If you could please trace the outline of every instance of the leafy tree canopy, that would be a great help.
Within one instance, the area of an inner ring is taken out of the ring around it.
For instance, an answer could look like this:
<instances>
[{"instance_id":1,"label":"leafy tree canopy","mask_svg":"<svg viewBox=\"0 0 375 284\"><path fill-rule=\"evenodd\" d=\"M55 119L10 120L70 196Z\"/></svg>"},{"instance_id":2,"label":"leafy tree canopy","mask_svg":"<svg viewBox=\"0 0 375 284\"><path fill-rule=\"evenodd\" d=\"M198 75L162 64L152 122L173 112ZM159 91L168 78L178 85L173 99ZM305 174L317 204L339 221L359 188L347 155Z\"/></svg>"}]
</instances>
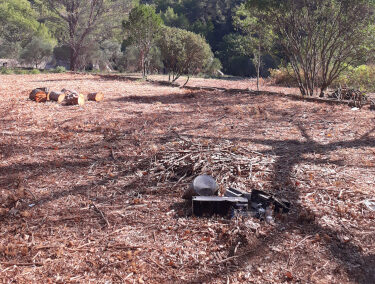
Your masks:
<instances>
[{"instance_id":1,"label":"leafy tree canopy","mask_svg":"<svg viewBox=\"0 0 375 284\"><path fill-rule=\"evenodd\" d=\"M177 80L182 75L187 75L189 76L203 71L213 59L213 55L210 46L203 37L192 32L177 28L165 27L162 30L158 44L160 48L162 58L164 65L172 77L172 81Z\"/></svg>"}]
</instances>

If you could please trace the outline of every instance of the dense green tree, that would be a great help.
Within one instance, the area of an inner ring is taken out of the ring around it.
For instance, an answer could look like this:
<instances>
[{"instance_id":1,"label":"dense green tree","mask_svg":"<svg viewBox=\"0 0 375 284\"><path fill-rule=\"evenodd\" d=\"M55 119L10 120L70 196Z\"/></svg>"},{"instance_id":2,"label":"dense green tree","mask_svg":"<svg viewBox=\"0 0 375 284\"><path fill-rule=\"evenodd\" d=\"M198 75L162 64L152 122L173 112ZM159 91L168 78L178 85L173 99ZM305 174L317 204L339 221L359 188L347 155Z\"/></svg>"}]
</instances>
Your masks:
<instances>
[{"instance_id":1,"label":"dense green tree","mask_svg":"<svg viewBox=\"0 0 375 284\"><path fill-rule=\"evenodd\" d=\"M30 39L39 27L36 14L27 0L2 0L0 3L0 37L9 42L24 42L30 40Z\"/></svg>"},{"instance_id":2,"label":"dense green tree","mask_svg":"<svg viewBox=\"0 0 375 284\"><path fill-rule=\"evenodd\" d=\"M22 52L20 56L21 61L27 64L31 64L35 66L35 68L38 68L43 61L52 55L53 50L53 46L50 41L38 36L34 36L31 42L26 45Z\"/></svg>"},{"instance_id":3,"label":"dense green tree","mask_svg":"<svg viewBox=\"0 0 375 284\"><path fill-rule=\"evenodd\" d=\"M120 27L121 20L120 18L129 8L130 0L97 0L93 1L89 0L42 0L46 5L63 24L67 35L66 40L70 50L70 69L75 70L78 68L82 68L84 64L79 62L79 59L92 44L90 41L90 37L95 35L97 41L104 40L103 36L113 36L112 31L113 30Z\"/></svg>"},{"instance_id":4,"label":"dense green tree","mask_svg":"<svg viewBox=\"0 0 375 284\"><path fill-rule=\"evenodd\" d=\"M161 35L158 40L158 45L161 51L161 55L163 63L169 75L169 81L171 81L171 75L173 83L181 75L180 66L184 56L184 30L177 28L163 27L161 31Z\"/></svg>"},{"instance_id":5,"label":"dense green tree","mask_svg":"<svg viewBox=\"0 0 375 284\"><path fill-rule=\"evenodd\" d=\"M161 13L166 25L185 29L204 36L210 45L213 51L220 59L223 64L223 69L225 72L232 73L237 70L230 68L229 64L230 58L224 54L223 46L225 46L224 39L225 36L232 33L237 33L233 24L232 15L237 5L245 2L246 0L166 0L145 0L144 3L154 4L156 7L156 11ZM241 55L235 55L242 58L247 65L249 57ZM250 74L248 70L245 70L246 74ZM173 15L171 12L173 9Z\"/></svg>"},{"instance_id":6,"label":"dense green tree","mask_svg":"<svg viewBox=\"0 0 375 284\"><path fill-rule=\"evenodd\" d=\"M49 31L45 25L38 22L37 14L33 9L29 1L23 0L0 0L0 57L8 57L17 58L22 48L32 40L33 36L37 36L43 40L54 44L54 41L51 37Z\"/></svg>"},{"instance_id":7,"label":"dense green tree","mask_svg":"<svg viewBox=\"0 0 375 284\"><path fill-rule=\"evenodd\" d=\"M190 25L189 21L185 15L180 15L174 12L174 10L172 7L168 7L165 12L161 12L161 14L164 24L168 26L176 27L184 29L188 29Z\"/></svg>"},{"instance_id":8,"label":"dense green tree","mask_svg":"<svg viewBox=\"0 0 375 284\"><path fill-rule=\"evenodd\" d=\"M216 54L223 64L224 70L225 73L234 75L239 76L253 76L256 72L251 59L254 53L254 47L253 43L250 38L246 36L239 33L231 33L224 36L221 43L219 45Z\"/></svg>"},{"instance_id":9,"label":"dense green tree","mask_svg":"<svg viewBox=\"0 0 375 284\"><path fill-rule=\"evenodd\" d=\"M187 75L188 77L185 85L187 84L191 75L201 72L203 72L213 58L213 54L209 45L203 37L197 34L182 29L167 27L163 27L158 44L160 48L162 58L165 68L169 71L169 80L172 74L172 82L176 81L181 75Z\"/></svg>"},{"instance_id":10,"label":"dense green tree","mask_svg":"<svg viewBox=\"0 0 375 284\"><path fill-rule=\"evenodd\" d=\"M138 5L132 9L129 15L129 19L123 23L123 25L130 43L137 47L139 51L142 73L143 77L146 77L149 69L150 63L150 59L149 55L150 51L154 45L155 41L163 22L159 14L156 14L154 7L149 5Z\"/></svg>"}]
</instances>

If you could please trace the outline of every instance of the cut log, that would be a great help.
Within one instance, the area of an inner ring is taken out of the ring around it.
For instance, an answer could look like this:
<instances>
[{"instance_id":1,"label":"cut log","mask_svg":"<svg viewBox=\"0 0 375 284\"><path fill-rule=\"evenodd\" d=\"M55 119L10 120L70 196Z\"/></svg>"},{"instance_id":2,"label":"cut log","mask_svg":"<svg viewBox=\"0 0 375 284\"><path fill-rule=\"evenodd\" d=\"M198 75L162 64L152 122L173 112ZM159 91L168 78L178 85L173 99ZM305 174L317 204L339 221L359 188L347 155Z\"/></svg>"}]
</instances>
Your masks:
<instances>
[{"instance_id":1,"label":"cut log","mask_svg":"<svg viewBox=\"0 0 375 284\"><path fill-rule=\"evenodd\" d=\"M39 89L33 89L29 96L30 100L32 100L38 102L46 102L47 100L47 93Z\"/></svg>"},{"instance_id":2,"label":"cut log","mask_svg":"<svg viewBox=\"0 0 375 284\"><path fill-rule=\"evenodd\" d=\"M63 103L65 105L76 105L83 106L85 103L85 97L81 94L74 93L70 93L66 95L64 100Z\"/></svg>"},{"instance_id":3,"label":"cut log","mask_svg":"<svg viewBox=\"0 0 375 284\"><path fill-rule=\"evenodd\" d=\"M100 93L91 93L87 95L87 100L90 101L94 101L99 102L103 100L104 98L104 94L99 92Z\"/></svg>"},{"instance_id":4,"label":"cut log","mask_svg":"<svg viewBox=\"0 0 375 284\"><path fill-rule=\"evenodd\" d=\"M45 92L45 93L49 93L49 88L47 87L44 87L40 88L36 88L38 89Z\"/></svg>"},{"instance_id":5,"label":"cut log","mask_svg":"<svg viewBox=\"0 0 375 284\"><path fill-rule=\"evenodd\" d=\"M71 90L63 88L63 89L60 91L66 95L74 93L72 94L78 94L78 92L74 90Z\"/></svg>"},{"instance_id":6,"label":"cut log","mask_svg":"<svg viewBox=\"0 0 375 284\"><path fill-rule=\"evenodd\" d=\"M49 100L58 102L59 104L63 102L65 98L65 94L64 94L60 92L55 92L53 91L48 94L48 98L47 99Z\"/></svg>"},{"instance_id":7,"label":"cut log","mask_svg":"<svg viewBox=\"0 0 375 284\"><path fill-rule=\"evenodd\" d=\"M370 99L370 110L374 110L375 112L375 100L374 99Z\"/></svg>"}]
</instances>

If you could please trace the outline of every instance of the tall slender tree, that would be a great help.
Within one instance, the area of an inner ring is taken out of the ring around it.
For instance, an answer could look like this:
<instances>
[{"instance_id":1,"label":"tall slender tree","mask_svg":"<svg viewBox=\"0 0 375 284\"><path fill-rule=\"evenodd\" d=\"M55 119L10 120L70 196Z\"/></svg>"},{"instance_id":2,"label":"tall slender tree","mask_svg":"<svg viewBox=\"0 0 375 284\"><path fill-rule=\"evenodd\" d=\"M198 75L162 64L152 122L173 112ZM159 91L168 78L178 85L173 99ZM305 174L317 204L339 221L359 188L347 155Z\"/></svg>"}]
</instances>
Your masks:
<instances>
[{"instance_id":1,"label":"tall slender tree","mask_svg":"<svg viewBox=\"0 0 375 284\"><path fill-rule=\"evenodd\" d=\"M268 23L267 18L260 10L255 7L250 7L243 4L236 9L233 19L234 24L247 36L252 47L250 52L253 52L254 57L253 61L257 71L257 91L259 91L260 70L262 63L262 56L267 53L270 53L273 47L275 37L272 28L272 26Z\"/></svg>"},{"instance_id":2,"label":"tall slender tree","mask_svg":"<svg viewBox=\"0 0 375 284\"><path fill-rule=\"evenodd\" d=\"M142 74L144 78L147 76L149 63L149 53L155 42L155 40L161 27L163 22L159 14L156 14L154 7L149 5L138 5L132 9L129 15L129 19L123 22L124 28L131 43L139 49L140 53L140 60L141 64Z\"/></svg>"}]
</instances>

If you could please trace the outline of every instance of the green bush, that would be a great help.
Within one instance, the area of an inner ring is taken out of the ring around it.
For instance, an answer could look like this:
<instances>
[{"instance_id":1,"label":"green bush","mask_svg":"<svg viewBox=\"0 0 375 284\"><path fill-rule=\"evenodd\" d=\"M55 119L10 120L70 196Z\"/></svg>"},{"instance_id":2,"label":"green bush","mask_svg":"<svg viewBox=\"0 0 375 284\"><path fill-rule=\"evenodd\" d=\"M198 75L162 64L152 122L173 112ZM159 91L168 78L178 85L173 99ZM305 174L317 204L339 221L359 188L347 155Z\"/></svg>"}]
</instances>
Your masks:
<instances>
[{"instance_id":1,"label":"green bush","mask_svg":"<svg viewBox=\"0 0 375 284\"><path fill-rule=\"evenodd\" d=\"M345 87L359 89L366 92L375 92L375 65L361 65L356 67L350 66L334 81L330 88L336 88L340 86ZM273 83L277 85L285 86L290 87L298 87L297 81L294 74L293 69L289 66L287 67L282 67L278 69L270 69L270 77Z\"/></svg>"},{"instance_id":2,"label":"green bush","mask_svg":"<svg viewBox=\"0 0 375 284\"><path fill-rule=\"evenodd\" d=\"M54 70L55 73L62 73L66 72L66 68L63 66L57 66Z\"/></svg>"},{"instance_id":3,"label":"green bush","mask_svg":"<svg viewBox=\"0 0 375 284\"><path fill-rule=\"evenodd\" d=\"M37 69L33 69L28 73L31 74L40 74L40 71Z\"/></svg>"},{"instance_id":4,"label":"green bush","mask_svg":"<svg viewBox=\"0 0 375 284\"><path fill-rule=\"evenodd\" d=\"M213 57L213 54L209 45L204 38L200 35L192 33L192 32L176 28L168 27L163 27L158 43L160 50L163 63L169 74L172 74L172 83L182 75L189 75L187 76L195 75L205 70L210 61Z\"/></svg>"},{"instance_id":5,"label":"green bush","mask_svg":"<svg viewBox=\"0 0 375 284\"><path fill-rule=\"evenodd\" d=\"M356 67L349 66L347 70L334 82L334 87L341 85L346 87L359 89L363 91L371 92L375 92L375 80L374 82L375 74L375 65L361 65Z\"/></svg>"},{"instance_id":6,"label":"green bush","mask_svg":"<svg viewBox=\"0 0 375 284\"><path fill-rule=\"evenodd\" d=\"M287 67L282 67L278 69L271 69L269 70L270 74L270 78L271 78L274 84L284 86L290 87L294 87L298 86L298 83L296 77L292 68L289 64Z\"/></svg>"},{"instance_id":7,"label":"green bush","mask_svg":"<svg viewBox=\"0 0 375 284\"><path fill-rule=\"evenodd\" d=\"M3 74L7 75L12 74L13 74L13 71L10 69L2 67L0 70L0 73Z\"/></svg>"}]
</instances>

